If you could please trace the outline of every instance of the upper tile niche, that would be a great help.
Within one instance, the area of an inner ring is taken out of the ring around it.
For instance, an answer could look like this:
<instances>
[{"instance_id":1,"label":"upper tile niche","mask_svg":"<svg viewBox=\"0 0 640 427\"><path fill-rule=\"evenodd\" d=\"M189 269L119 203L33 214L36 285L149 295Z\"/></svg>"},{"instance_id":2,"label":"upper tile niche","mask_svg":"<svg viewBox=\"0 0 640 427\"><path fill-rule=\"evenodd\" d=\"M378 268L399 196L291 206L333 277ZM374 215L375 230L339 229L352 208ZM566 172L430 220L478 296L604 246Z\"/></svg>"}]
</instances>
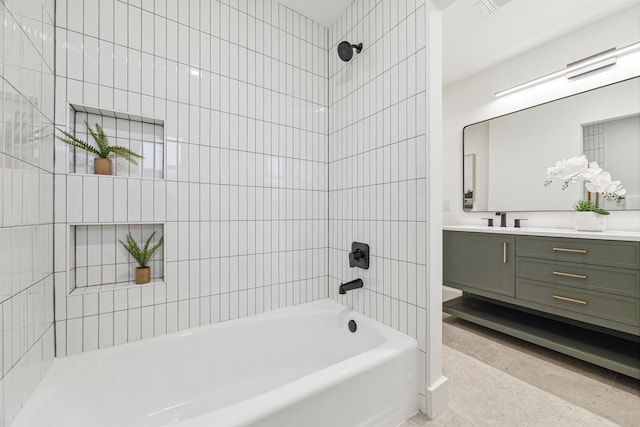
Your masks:
<instances>
[{"instance_id":1,"label":"upper tile niche","mask_svg":"<svg viewBox=\"0 0 640 427\"><path fill-rule=\"evenodd\" d=\"M87 129L86 122L92 127L98 124L103 128L110 145L117 145L126 147L143 156L143 158L137 160L137 165L120 158L116 157L113 166L113 176L152 179L165 179L165 139L164 120L72 104L69 113L71 130L79 139L92 143L92 139ZM92 174L95 156L83 150L70 147L70 151L68 169L69 173L86 174Z\"/></svg>"}]
</instances>

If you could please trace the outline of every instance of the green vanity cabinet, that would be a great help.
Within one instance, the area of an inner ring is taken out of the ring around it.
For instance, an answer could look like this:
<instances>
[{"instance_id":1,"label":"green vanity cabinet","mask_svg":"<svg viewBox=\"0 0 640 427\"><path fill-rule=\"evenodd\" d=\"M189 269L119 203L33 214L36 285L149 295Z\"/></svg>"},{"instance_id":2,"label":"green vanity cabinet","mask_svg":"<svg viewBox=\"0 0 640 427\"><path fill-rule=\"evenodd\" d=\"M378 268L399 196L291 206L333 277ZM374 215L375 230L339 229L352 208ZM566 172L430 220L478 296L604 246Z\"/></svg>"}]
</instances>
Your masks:
<instances>
[{"instance_id":1,"label":"green vanity cabinet","mask_svg":"<svg viewBox=\"0 0 640 427\"><path fill-rule=\"evenodd\" d=\"M497 295L515 297L515 237L510 235L479 233L451 232L445 230L443 244L443 277L445 285L480 295L487 296Z\"/></svg>"},{"instance_id":2,"label":"green vanity cabinet","mask_svg":"<svg viewBox=\"0 0 640 427\"><path fill-rule=\"evenodd\" d=\"M463 226L443 231L443 285L463 290L463 296L444 303L444 312L622 373L640 379L640 242L637 235L631 239L571 238L562 236L570 233L559 231L560 236L529 235L526 230L466 231Z\"/></svg>"}]
</instances>

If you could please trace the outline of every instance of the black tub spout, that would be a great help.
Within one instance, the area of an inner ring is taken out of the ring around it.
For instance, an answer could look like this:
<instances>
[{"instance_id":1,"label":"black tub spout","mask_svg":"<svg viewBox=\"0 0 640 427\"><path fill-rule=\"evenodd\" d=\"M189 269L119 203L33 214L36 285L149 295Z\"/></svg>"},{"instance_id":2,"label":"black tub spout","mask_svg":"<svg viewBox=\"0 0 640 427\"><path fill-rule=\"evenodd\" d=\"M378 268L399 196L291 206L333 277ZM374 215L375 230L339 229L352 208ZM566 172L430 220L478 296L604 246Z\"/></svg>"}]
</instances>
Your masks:
<instances>
[{"instance_id":1,"label":"black tub spout","mask_svg":"<svg viewBox=\"0 0 640 427\"><path fill-rule=\"evenodd\" d=\"M362 288L363 286L363 281L359 278L345 283L342 283L339 288L339 294L346 294L346 292L355 289Z\"/></svg>"}]
</instances>

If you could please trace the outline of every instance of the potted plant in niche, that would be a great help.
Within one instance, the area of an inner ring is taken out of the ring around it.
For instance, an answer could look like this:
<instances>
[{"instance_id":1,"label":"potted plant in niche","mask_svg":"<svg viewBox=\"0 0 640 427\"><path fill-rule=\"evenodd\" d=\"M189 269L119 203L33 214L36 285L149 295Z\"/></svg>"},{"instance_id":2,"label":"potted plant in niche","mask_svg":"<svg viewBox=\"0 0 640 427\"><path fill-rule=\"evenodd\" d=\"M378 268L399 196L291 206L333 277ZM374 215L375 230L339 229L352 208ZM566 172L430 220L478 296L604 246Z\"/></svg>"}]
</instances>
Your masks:
<instances>
[{"instance_id":1,"label":"potted plant in niche","mask_svg":"<svg viewBox=\"0 0 640 427\"><path fill-rule=\"evenodd\" d=\"M138 284L150 283L150 268L148 265L150 259L155 251L163 243L163 238L162 236L155 245L149 248L150 243L156 232L154 231L146 241L142 248L135 240L130 231L126 237L126 243L119 239L119 241L123 246L140 265L136 268L135 277L135 283Z\"/></svg>"},{"instance_id":2,"label":"potted plant in niche","mask_svg":"<svg viewBox=\"0 0 640 427\"><path fill-rule=\"evenodd\" d=\"M544 185L548 186L555 181L561 181L563 190L567 189L573 183L583 181L587 192L587 200L579 200L573 206L576 211L575 224L575 229L582 231L604 231L606 227L606 216L610 214L600 206L601 199L609 201L616 201L624 197L626 191L621 185L621 181L613 181L609 172L603 171L596 162L589 162L583 154L556 162L556 166L548 168Z\"/></svg>"},{"instance_id":3,"label":"potted plant in niche","mask_svg":"<svg viewBox=\"0 0 640 427\"><path fill-rule=\"evenodd\" d=\"M83 149L97 156L94 162L94 173L102 175L112 175L112 160L108 157L112 153L119 156L137 166L136 158L142 158L142 156L123 146L109 145L107 137L100 125L96 122L94 130L85 120L85 125L88 131L96 143L96 147L79 139L74 135L61 129L57 129L65 136L56 136L59 140L74 147Z\"/></svg>"}]
</instances>

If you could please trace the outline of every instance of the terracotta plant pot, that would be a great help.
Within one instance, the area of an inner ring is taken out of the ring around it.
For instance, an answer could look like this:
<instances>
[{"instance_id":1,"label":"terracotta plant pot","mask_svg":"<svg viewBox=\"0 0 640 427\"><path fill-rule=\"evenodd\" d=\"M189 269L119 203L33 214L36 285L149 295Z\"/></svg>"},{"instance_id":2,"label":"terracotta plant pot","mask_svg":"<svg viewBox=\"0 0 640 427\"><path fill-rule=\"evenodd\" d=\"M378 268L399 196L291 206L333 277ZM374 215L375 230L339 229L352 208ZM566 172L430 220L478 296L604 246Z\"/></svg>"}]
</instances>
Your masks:
<instances>
[{"instance_id":1,"label":"terracotta plant pot","mask_svg":"<svg viewBox=\"0 0 640 427\"><path fill-rule=\"evenodd\" d=\"M135 273L136 271L136 278L135 283L138 284L145 284L150 282L150 267L146 266L148 267L137 267Z\"/></svg>"},{"instance_id":2,"label":"terracotta plant pot","mask_svg":"<svg viewBox=\"0 0 640 427\"><path fill-rule=\"evenodd\" d=\"M94 173L101 175L112 175L112 160L107 158L96 158L94 162Z\"/></svg>"}]
</instances>

